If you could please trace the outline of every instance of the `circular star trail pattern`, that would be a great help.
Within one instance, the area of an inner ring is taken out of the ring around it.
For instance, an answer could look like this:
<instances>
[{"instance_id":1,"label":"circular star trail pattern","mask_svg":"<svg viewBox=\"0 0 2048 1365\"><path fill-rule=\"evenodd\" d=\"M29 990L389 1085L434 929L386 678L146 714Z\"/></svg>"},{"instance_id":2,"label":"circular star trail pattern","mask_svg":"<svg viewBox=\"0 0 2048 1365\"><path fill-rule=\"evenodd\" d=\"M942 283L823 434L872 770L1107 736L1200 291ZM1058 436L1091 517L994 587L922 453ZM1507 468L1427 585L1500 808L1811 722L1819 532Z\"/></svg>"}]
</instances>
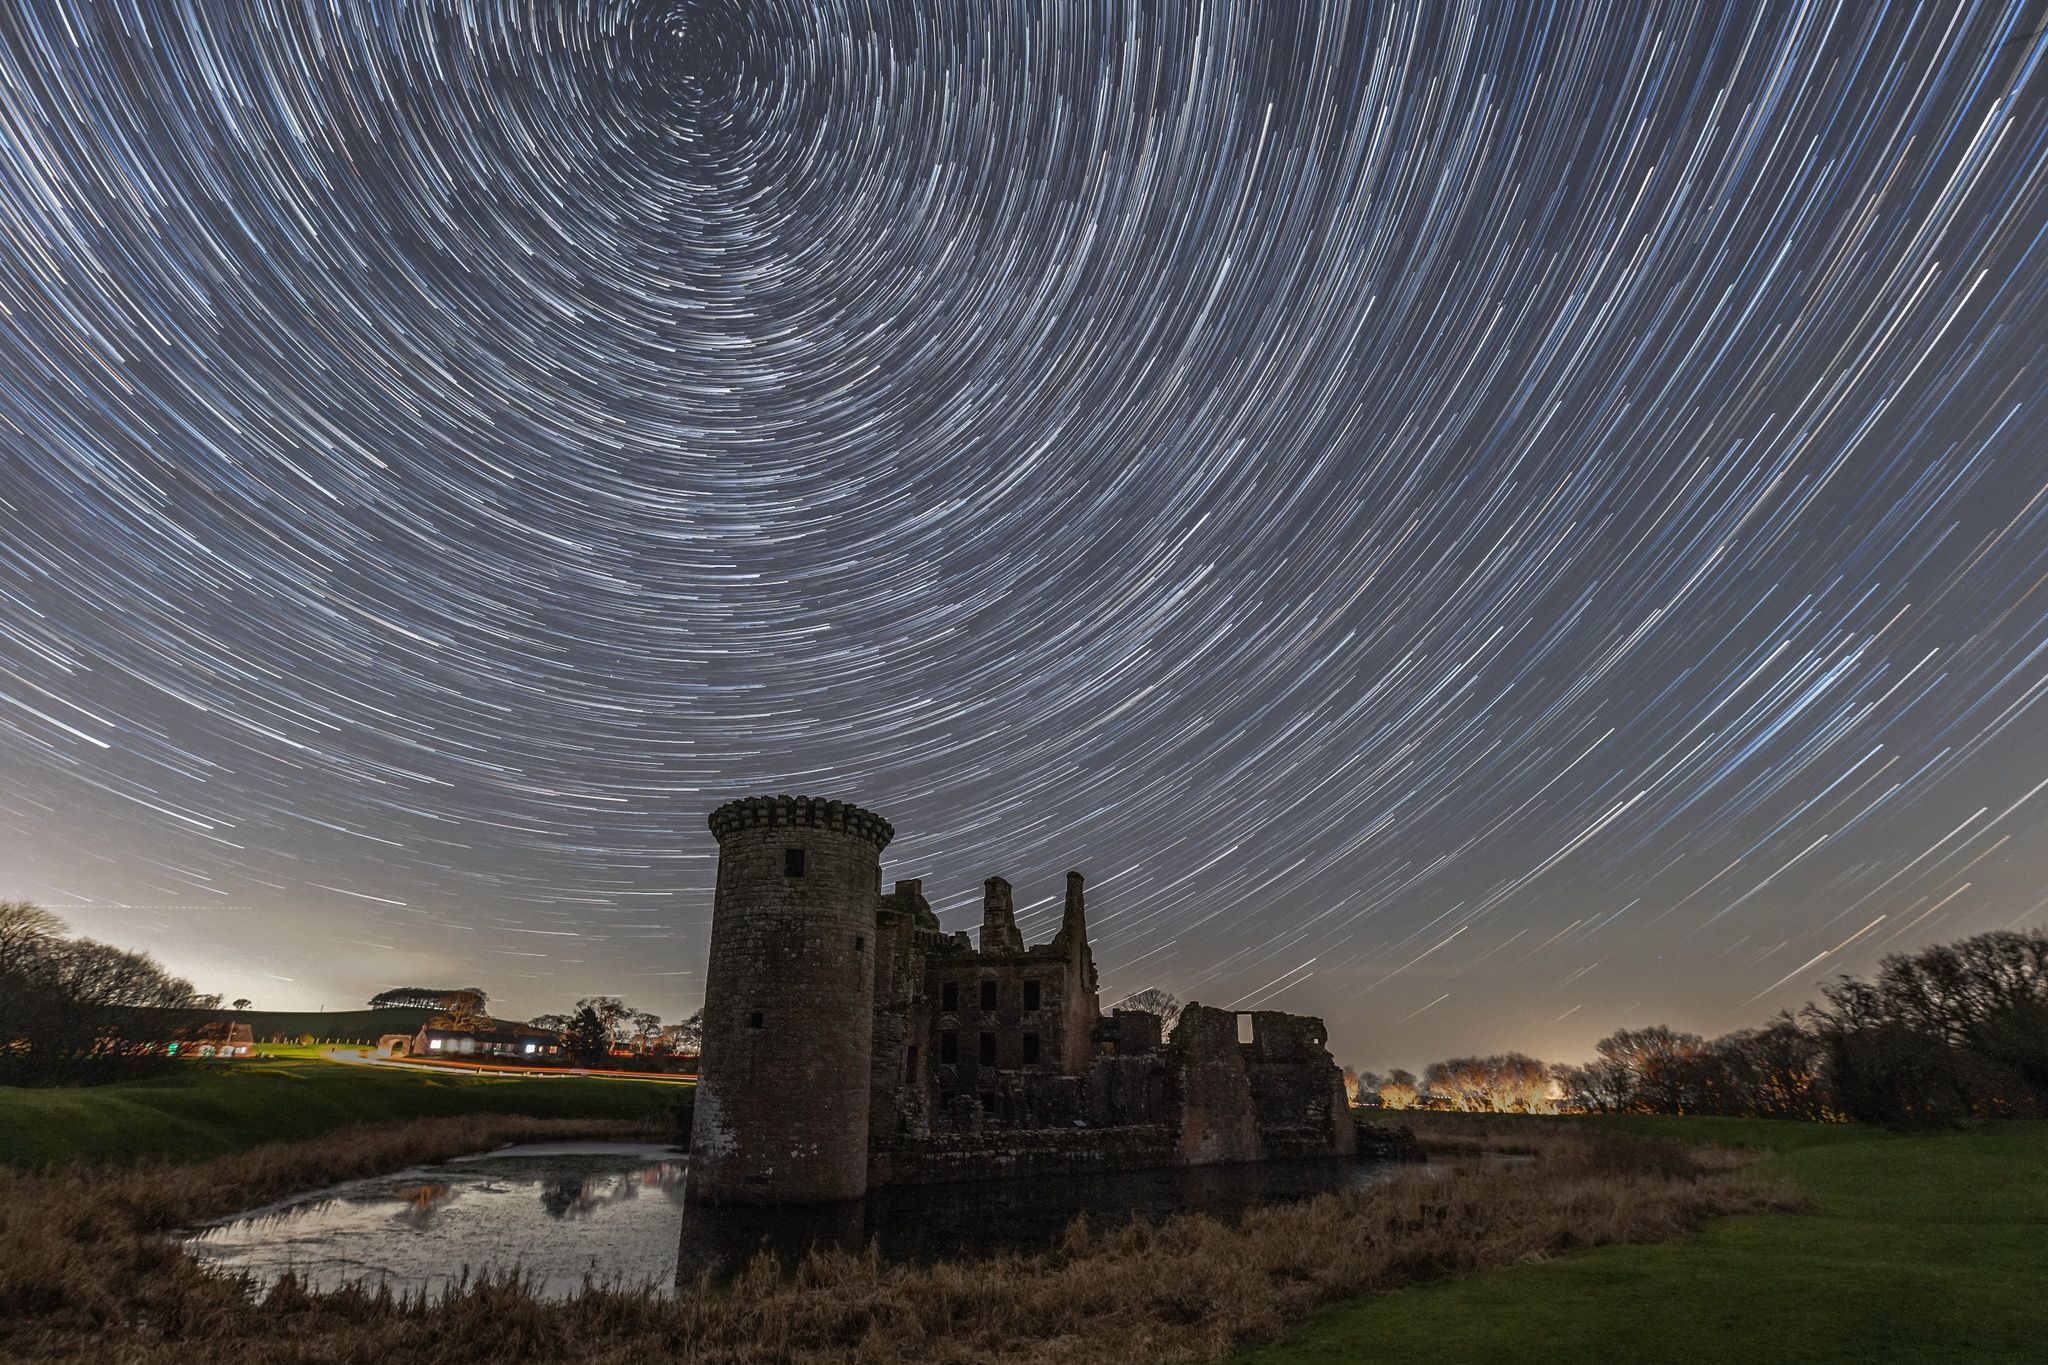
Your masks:
<instances>
[{"instance_id":1,"label":"circular star trail pattern","mask_svg":"<svg viewBox=\"0 0 2048 1365\"><path fill-rule=\"evenodd\" d=\"M926 877L950 927L970 926L980 877L1016 880L1028 937L1051 933L1062 870L1086 869L1105 987L1324 1013L1357 1061L1422 1061L1430 1048L1575 1049L1620 1022L1733 1027L1893 948L2042 918L2048 678L2048 321L2041 16L2025 5L1314 3L605 3L527 0L23 0L0 15L0 842L7 887L239 994L328 1002L413 977L477 978L527 1012L607 989L676 1016L696 1003L714 852L702 815L727 796L787 789L858 800L894 820L893 870Z\"/></svg>"}]
</instances>

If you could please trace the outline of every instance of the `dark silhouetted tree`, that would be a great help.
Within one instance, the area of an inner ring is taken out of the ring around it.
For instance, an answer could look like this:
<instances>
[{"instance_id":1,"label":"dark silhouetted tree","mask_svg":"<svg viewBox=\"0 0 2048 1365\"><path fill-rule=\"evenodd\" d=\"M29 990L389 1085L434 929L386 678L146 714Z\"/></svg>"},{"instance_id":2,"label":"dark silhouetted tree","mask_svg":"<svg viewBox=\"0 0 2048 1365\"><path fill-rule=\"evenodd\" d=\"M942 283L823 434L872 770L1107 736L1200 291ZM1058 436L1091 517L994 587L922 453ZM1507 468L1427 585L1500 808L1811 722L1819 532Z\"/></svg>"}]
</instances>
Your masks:
<instances>
[{"instance_id":1,"label":"dark silhouetted tree","mask_svg":"<svg viewBox=\"0 0 2048 1365\"><path fill-rule=\"evenodd\" d=\"M1389 1072L1379 1089L1383 1108L1401 1110L1415 1107L1420 1093L1417 1077L1413 1073L1401 1068L1396 1068Z\"/></svg>"},{"instance_id":2,"label":"dark silhouetted tree","mask_svg":"<svg viewBox=\"0 0 2048 1365\"><path fill-rule=\"evenodd\" d=\"M1110 1008L1152 1013L1161 1019L1161 1037L1169 1035L1180 1017L1184 1007L1174 994L1160 987L1150 987L1135 992L1114 1003Z\"/></svg>"},{"instance_id":3,"label":"dark silhouetted tree","mask_svg":"<svg viewBox=\"0 0 2048 1365\"><path fill-rule=\"evenodd\" d=\"M1825 1003L1809 1007L1804 1020L1819 1041L1835 1103L1848 1116L1875 1122L1932 1122L1970 1116L2040 1116L2048 1113L2048 931L1998 931L1885 959L1874 981L1843 977L1823 990Z\"/></svg>"},{"instance_id":4,"label":"dark silhouetted tree","mask_svg":"<svg viewBox=\"0 0 2048 1365\"><path fill-rule=\"evenodd\" d=\"M66 937L61 920L26 902L0 902L0 1057L0 1083L33 1085L80 1084L121 1079L167 1064L175 1043L198 1026L204 1009L218 1004L218 997L201 996L188 982L170 975L152 958L87 939Z\"/></svg>"},{"instance_id":5,"label":"dark silhouetted tree","mask_svg":"<svg viewBox=\"0 0 2048 1365\"><path fill-rule=\"evenodd\" d=\"M597 1009L586 1002L576 1010L563 1034L564 1045L569 1054L583 1066L602 1065L609 1056L612 1038Z\"/></svg>"}]
</instances>

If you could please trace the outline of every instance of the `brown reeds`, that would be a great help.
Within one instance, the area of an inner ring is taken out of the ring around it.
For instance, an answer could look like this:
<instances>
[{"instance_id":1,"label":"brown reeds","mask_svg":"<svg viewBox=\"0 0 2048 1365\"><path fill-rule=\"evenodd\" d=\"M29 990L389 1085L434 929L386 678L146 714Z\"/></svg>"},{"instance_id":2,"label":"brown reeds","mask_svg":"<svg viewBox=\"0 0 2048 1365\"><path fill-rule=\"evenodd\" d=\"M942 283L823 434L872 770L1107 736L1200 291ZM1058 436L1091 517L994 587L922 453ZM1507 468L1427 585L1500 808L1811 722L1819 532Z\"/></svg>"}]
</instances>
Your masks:
<instances>
[{"instance_id":1,"label":"brown reeds","mask_svg":"<svg viewBox=\"0 0 2048 1365\"><path fill-rule=\"evenodd\" d=\"M791 1269L761 1260L723 1288L703 1283L676 1296L594 1289L564 1301L540 1301L515 1281L483 1281L429 1302L363 1288L319 1295L287 1282L259 1297L202 1270L157 1231L262 1201L302 1186L314 1143L175 1170L14 1178L0 1193L0 1348L35 1360L279 1362L590 1362L645 1358L703 1362L1164 1362L1207 1358L1274 1335L1319 1304L1442 1276L1548 1258L1585 1246L1672 1239L1714 1215L1790 1208L1796 1200L1741 1173L1742 1156L1553 1125L1517 1124L1494 1137L1532 1159L1511 1163L1484 1156L1407 1171L1371 1189L1255 1212L1234 1228L1197 1216L1096 1232L1079 1223L1055 1252L922 1267L884 1264L874 1253L816 1252ZM365 1146L323 1181L452 1153L464 1143L449 1125L410 1125L381 1156ZM467 1143L484 1146L517 1121L485 1120Z\"/></svg>"}]
</instances>

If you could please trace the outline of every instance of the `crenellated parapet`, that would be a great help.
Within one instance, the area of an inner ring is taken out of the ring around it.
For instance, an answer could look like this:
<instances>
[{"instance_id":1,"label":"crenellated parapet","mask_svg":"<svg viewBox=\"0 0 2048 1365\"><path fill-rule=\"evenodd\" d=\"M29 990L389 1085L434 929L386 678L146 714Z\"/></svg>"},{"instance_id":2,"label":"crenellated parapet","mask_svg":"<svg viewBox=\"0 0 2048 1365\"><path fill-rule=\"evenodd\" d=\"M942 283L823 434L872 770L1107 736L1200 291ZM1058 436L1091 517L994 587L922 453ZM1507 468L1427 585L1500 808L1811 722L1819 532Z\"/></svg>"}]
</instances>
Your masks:
<instances>
[{"instance_id":1,"label":"crenellated parapet","mask_svg":"<svg viewBox=\"0 0 2048 1365\"><path fill-rule=\"evenodd\" d=\"M850 834L872 842L879 852L893 839L893 826L882 817L850 803L806 796L775 795L744 798L723 804L712 812L708 821L710 830L720 842L748 829L781 826L824 828Z\"/></svg>"}]
</instances>

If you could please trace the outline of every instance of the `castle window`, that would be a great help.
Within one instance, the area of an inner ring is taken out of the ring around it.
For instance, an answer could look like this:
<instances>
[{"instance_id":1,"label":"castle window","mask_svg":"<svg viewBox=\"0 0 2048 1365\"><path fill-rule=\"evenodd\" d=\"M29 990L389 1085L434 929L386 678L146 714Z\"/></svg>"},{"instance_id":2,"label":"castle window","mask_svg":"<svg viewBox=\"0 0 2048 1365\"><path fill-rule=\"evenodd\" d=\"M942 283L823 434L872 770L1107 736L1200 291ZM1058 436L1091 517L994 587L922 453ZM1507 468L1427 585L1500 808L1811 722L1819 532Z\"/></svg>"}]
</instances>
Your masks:
<instances>
[{"instance_id":1,"label":"castle window","mask_svg":"<svg viewBox=\"0 0 2048 1365\"><path fill-rule=\"evenodd\" d=\"M864 935L856 935L853 939L853 947L855 952L859 953L864 951Z\"/></svg>"},{"instance_id":2,"label":"castle window","mask_svg":"<svg viewBox=\"0 0 2048 1365\"><path fill-rule=\"evenodd\" d=\"M958 1038L957 1033L948 1031L941 1034L941 1063L952 1063L957 1061L958 1051Z\"/></svg>"},{"instance_id":3,"label":"castle window","mask_svg":"<svg viewBox=\"0 0 2048 1365\"><path fill-rule=\"evenodd\" d=\"M942 984L941 1007L943 1011L952 1012L957 1011L959 990L957 982L948 981Z\"/></svg>"},{"instance_id":4,"label":"castle window","mask_svg":"<svg viewBox=\"0 0 2048 1365\"><path fill-rule=\"evenodd\" d=\"M984 980L981 984L980 996L981 1009L985 1011L992 1011L996 1009L998 989L996 981L990 980Z\"/></svg>"},{"instance_id":5,"label":"castle window","mask_svg":"<svg viewBox=\"0 0 2048 1365\"><path fill-rule=\"evenodd\" d=\"M748 1027L751 1029L759 1029L763 1027L764 1017L762 1012L756 1011L749 1015Z\"/></svg>"},{"instance_id":6,"label":"castle window","mask_svg":"<svg viewBox=\"0 0 2048 1365\"><path fill-rule=\"evenodd\" d=\"M1034 1032L1027 1032L1022 1035L1022 1062L1027 1065L1036 1064L1040 1059L1040 1039L1038 1034Z\"/></svg>"},{"instance_id":7,"label":"castle window","mask_svg":"<svg viewBox=\"0 0 2048 1365\"><path fill-rule=\"evenodd\" d=\"M1023 982L1023 1010L1028 1011L1037 1011L1041 1006L1041 983L1034 980Z\"/></svg>"},{"instance_id":8,"label":"castle window","mask_svg":"<svg viewBox=\"0 0 2048 1365\"><path fill-rule=\"evenodd\" d=\"M1249 1013L1238 1013L1236 1017L1238 1043L1248 1045L1254 1043L1256 1037L1254 1016Z\"/></svg>"},{"instance_id":9,"label":"castle window","mask_svg":"<svg viewBox=\"0 0 2048 1365\"><path fill-rule=\"evenodd\" d=\"M994 1114L997 1108L997 1095L993 1092L980 1092L981 1107L985 1113Z\"/></svg>"},{"instance_id":10,"label":"castle window","mask_svg":"<svg viewBox=\"0 0 2048 1365\"><path fill-rule=\"evenodd\" d=\"M997 1042L996 1035L992 1032L982 1032L979 1036L979 1059L982 1065L993 1065L996 1061Z\"/></svg>"},{"instance_id":11,"label":"castle window","mask_svg":"<svg viewBox=\"0 0 2048 1365\"><path fill-rule=\"evenodd\" d=\"M917 1046L913 1044L907 1048L906 1071L906 1076L914 1081L918 1073L918 1056L919 1050Z\"/></svg>"},{"instance_id":12,"label":"castle window","mask_svg":"<svg viewBox=\"0 0 2048 1365\"><path fill-rule=\"evenodd\" d=\"M805 876L806 858L804 848L785 848L785 875L792 878Z\"/></svg>"}]
</instances>

